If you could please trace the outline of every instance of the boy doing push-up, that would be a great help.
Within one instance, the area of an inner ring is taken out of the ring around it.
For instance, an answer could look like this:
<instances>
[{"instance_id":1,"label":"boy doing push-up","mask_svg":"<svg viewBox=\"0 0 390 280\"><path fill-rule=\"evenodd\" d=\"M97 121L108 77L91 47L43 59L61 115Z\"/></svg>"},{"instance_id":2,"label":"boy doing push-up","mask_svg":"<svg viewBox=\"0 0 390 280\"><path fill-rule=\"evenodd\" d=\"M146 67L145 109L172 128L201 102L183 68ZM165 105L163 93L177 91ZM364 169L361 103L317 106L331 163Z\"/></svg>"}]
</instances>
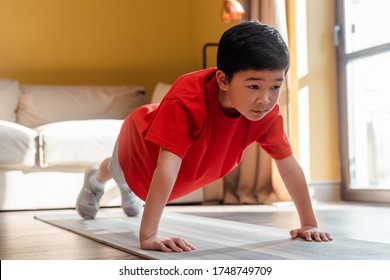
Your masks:
<instances>
[{"instance_id":1,"label":"boy doing push-up","mask_svg":"<svg viewBox=\"0 0 390 280\"><path fill-rule=\"evenodd\" d=\"M89 168L86 172L85 181L77 202L77 211L84 219L93 219L99 208L99 201L104 189L104 183L113 177L122 193L122 208L129 217L141 213L143 202L145 201L140 228L140 245L142 249L182 252L196 249L190 242L179 237L161 236L158 231L161 216L167 203L223 177L239 164L243 156L245 148L256 141L275 161L280 174L298 211L301 227L290 232L292 238L300 237L306 240L327 241L333 240L330 235L318 229L311 203L305 178L301 168L295 159L285 133L278 102L280 91L289 67L289 54L288 49L279 33L269 26L256 21L240 23L226 31L220 39L217 56L217 67L190 73L178 78L160 104L151 104L140 107L127 117L121 129L112 157L104 160L98 168Z\"/></svg>"}]
</instances>

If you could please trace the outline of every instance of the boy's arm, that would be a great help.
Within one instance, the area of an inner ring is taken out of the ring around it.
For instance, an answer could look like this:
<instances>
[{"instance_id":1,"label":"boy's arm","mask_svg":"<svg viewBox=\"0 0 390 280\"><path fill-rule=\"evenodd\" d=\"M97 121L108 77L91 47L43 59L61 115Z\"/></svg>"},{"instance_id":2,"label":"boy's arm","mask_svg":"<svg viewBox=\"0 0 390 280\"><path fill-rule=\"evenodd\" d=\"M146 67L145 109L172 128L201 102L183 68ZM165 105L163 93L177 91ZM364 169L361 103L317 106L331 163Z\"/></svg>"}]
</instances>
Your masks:
<instances>
[{"instance_id":1,"label":"boy's arm","mask_svg":"<svg viewBox=\"0 0 390 280\"><path fill-rule=\"evenodd\" d=\"M317 227L317 223L312 206L305 177L303 172L299 164L293 156L280 160L275 161L283 181L297 209L301 224L301 228L290 231L292 238L301 237L309 241L313 238L317 241L327 241L332 240L331 236L327 233L319 231Z\"/></svg>"},{"instance_id":2,"label":"boy's arm","mask_svg":"<svg viewBox=\"0 0 390 280\"><path fill-rule=\"evenodd\" d=\"M161 148L156 168L154 172L148 195L146 201L140 228L140 244L142 249L155 250L159 250L167 252L176 251L174 252L189 251L195 249L194 247L181 238L175 237L164 237L158 235L158 228L162 213L170 195L178 174L181 164L181 158L165 149Z\"/></svg>"}]
</instances>

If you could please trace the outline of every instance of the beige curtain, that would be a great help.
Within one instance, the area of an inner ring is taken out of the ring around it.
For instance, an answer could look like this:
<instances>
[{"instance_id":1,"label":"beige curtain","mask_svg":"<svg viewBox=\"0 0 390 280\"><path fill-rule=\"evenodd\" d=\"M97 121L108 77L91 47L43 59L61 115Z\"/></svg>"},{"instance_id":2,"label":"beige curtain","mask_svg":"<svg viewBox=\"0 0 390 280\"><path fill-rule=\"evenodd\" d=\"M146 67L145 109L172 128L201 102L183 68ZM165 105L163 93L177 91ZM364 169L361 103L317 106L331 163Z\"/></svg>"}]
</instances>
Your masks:
<instances>
[{"instance_id":1,"label":"beige curtain","mask_svg":"<svg viewBox=\"0 0 390 280\"><path fill-rule=\"evenodd\" d=\"M244 157L240 165L224 178L224 204L268 204L273 202L290 200L290 197L279 175L274 161L261 149L257 143L253 143L246 149ZM272 26L280 32L288 45L286 5L285 0L246 0L240 2L245 6L247 20L255 19ZM288 77L286 78L279 101L284 119L286 131L288 128Z\"/></svg>"}]
</instances>

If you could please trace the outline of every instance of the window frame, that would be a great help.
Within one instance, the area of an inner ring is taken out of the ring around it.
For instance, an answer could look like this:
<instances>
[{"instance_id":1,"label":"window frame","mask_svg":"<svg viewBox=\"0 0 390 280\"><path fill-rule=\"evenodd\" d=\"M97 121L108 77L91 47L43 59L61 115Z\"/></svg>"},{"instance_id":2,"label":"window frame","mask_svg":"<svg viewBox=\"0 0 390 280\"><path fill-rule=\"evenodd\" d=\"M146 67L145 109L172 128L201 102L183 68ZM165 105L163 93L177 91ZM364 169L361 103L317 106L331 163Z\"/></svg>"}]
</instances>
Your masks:
<instances>
[{"instance_id":1,"label":"window frame","mask_svg":"<svg viewBox=\"0 0 390 280\"><path fill-rule=\"evenodd\" d=\"M335 0L335 15L334 38L336 50L337 66L337 82L339 125L341 175L342 179L341 194L343 200L354 201L375 202L386 203L390 202L390 189L352 188L350 183L349 142L348 107L348 95L347 66L349 61L356 59L368 57L390 51L390 42L354 52L346 53L345 30L346 30L345 21L345 13L344 0Z\"/></svg>"}]
</instances>

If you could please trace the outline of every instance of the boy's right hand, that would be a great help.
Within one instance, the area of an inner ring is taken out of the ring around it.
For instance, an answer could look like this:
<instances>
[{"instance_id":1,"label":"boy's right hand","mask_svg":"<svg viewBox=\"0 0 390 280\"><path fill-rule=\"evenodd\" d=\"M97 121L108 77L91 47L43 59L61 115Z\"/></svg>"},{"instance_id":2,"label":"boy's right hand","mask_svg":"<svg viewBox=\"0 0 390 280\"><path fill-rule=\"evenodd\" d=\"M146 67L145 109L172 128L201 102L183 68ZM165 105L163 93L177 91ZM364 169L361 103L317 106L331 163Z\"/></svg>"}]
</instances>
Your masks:
<instances>
[{"instance_id":1,"label":"boy's right hand","mask_svg":"<svg viewBox=\"0 0 390 280\"><path fill-rule=\"evenodd\" d=\"M156 235L154 235L142 240L140 244L142 249L149 250L153 250L167 252L179 252L195 250L196 248L183 239L178 237L167 237Z\"/></svg>"}]
</instances>

